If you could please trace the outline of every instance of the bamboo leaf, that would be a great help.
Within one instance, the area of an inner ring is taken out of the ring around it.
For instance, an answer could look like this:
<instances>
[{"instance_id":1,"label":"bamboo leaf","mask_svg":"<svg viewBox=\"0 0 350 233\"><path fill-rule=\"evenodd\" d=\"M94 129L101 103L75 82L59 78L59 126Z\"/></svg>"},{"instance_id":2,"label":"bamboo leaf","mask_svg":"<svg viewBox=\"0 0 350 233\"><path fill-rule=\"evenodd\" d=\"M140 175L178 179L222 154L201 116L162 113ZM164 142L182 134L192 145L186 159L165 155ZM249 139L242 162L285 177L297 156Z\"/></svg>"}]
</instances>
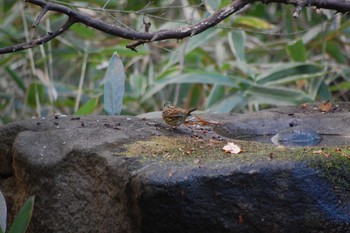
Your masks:
<instances>
[{"instance_id":1,"label":"bamboo leaf","mask_svg":"<svg viewBox=\"0 0 350 233\"><path fill-rule=\"evenodd\" d=\"M240 106L246 103L246 98L242 95L244 94L239 92L227 97L224 99L212 105L207 111L214 113L227 113L231 111L238 106Z\"/></svg>"},{"instance_id":2,"label":"bamboo leaf","mask_svg":"<svg viewBox=\"0 0 350 233\"><path fill-rule=\"evenodd\" d=\"M10 76L16 83L19 88L24 92L26 92L26 88L24 82L17 73L12 70L8 65L6 68L5 66L5 69Z\"/></svg>"},{"instance_id":3,"label":"bamboo leaf","mask_svg":"<svg viewBox=\"0 0 350 233\"><path fill-rule=\"evenodd\" d=\"M337 62L345 64L347 63L347 58L343 52L342 50L343 48L337 43L330 41L328 42L327 43L326 50L328 54L329 54L335 58Z\"/></svg>"},{"instance_id":4,"label":"bamboo leaf","mask_svg":"<svg viewBox=\"0 0 350 233\"><path fill-rule=\"evenodd\" d=\"M206 109L207 109L215 103L219 101L219 100L224 98L225 96L225 86L221 85L214 85L212 89L208 98L207 99Z\"/></svg>"},{"instance_id":5,"label":"bamboo leaf","mask_svg":"<svg viewBox=\"0 0 350 233\"><path fill-rule=\"evenodd\" d=\"M0 192L0 231L5 232L6 230L7 214L7 208L5 199L1 191Z\"/></svg>"},{"instance_id":6,"label":"bamboo leaf","mask_svg":"<svg viewBox=\"0 0 350 233\"><path fill-rule=\"evenodd\" d=\"M301 79L307 77L304 75L309 75L314 78L315 73L318 73L323 71L323 70L322 66L314 64L302 63L296 63L294 64L281 64L280 67L272 69L259 75L256 77L256 81L258 84L262 84L266 85L274 83L278 83L289 82L295 80ZM305 77L300 77L300 76L304 76Z\"/></svg>"},{"instance_id":7,"label":"bamboo leaf","mask_svg":"<svg viewBox=\"0 0 350 233\"><path fill-rule=\"evenodd\" d=\"M190 72L192 73L188 73L179 75L174 74L169 76L168 77L157 82L158 85L162 85L178 83L192 83L209 84L224 85L239 88L238 83L243 80L242 79L238 77L232 77L232 78L217 73L201 72Z\"/></svg>"},{"instance_id":8,"label":"bamboo leaf","mask_svg":"<svg viewBox=\"0 0 350 233\"><path fill-rule=\"evenodd\" d=\"M115 52L110 60L104 80L104 108L105 112L109 115L119 115L121 111L125 89L125 81L126 77L123 64L116 52Z\"/></svg>"},{"instance_id":9,"label":"bamboo leaf","mask_svg":"<svg viewBox=\"0 0 350 233\"><path fill-rule=\"evenodd\" d=\"M289 56L293 61L298 62L305 62L307 59L307 51L305 46L302 40L300 39L292 43L287 46L287 52Z\"/></svg>"},{"instance_id":10,"label":"bamboo leaf","mask_svg":"<svg viewBox=\"0 0 350 233\"><path fill-rule=\"evenodd\" d=\"M205 84L222 85L239 89L240 87L239 85L243 83L249 85L247 86L254 85L250 81L241 77L237 76L231 77L233 76L226 76L218 73L214 73L193 71L187 73L181 74L172 71L163 76L153 84L153 86L146 92L141 101L144 102L152 96L162 90L166 85L171 84L175 84L179 83L181 84L185 83L200 84Z\"/></svg>"},{"instance_id":11,"label":"bamboo leaf","mask_svg":"<svg viewBox=\"0 0 350 233\"><path fill-rule=\"evenodd\" d=\"M30 222L34 205L35 196L31 196L24 204L21 209L10 228L9 233L25 233Z\"/></svg>"},{"instance_id":12,"label":"bamboo leaf","mask_svg":"<svg viewBox=\"0 0 350 233\"><path fill-rule=\"evenodd\" d=\"M245 47L246 35L244 31L242 30L236 30L238 31L233 31L233 32L229 34L229 38L228 41L231 49L237 59L238 60L245 61Z\"/></svg>"},{"instance_id":13,"label":"bamboo leaf","mask_svg":"<svg viewBox=\"0 0 350 233\"><path fill-rule=\"evenodd\" d=\"M303 92L299 90L289 89L291 88L279 87L275 86L271 87L257 86L253 86L244 93L252 100L260 104L285 105L296 105L301 103L310 102L311 98Z\"/></svg>"},{"instance_id":14,"label":"bamboo leaf","mask_svg":"<svg viewBox=\"0 0 350 233\"><path fill-rule=\"evenodd\" d=\"M254 28L264 30L268 30L273 28L275 26L260 18L251 16L240 16L242 17L237 17L234 22L234 24L237 24L242 26Z\"/></svg>"},{"instance_id":15,"label":"bamboo leaf","mask_svg":"<svg viewBox=\"0 0 350 233\"><path fill-rule=\"evenodd\" d=\"M27 93L27 104L31 107L35 107L37 106L37 102L38 100L41 104L44 100L45 92L45 88L43 84L35 81L31 83L30 84Z\"/></svg>"},{"instance_id":16,"label":"bamboo leaf","mask_svg":"<svg viewBox=\"0 0 350 233\"><path fill-rule=\"evenodd\" d=\"M220 32L222 30L215 28L211 28L195 36L190 38L190 40L187 45L185 44L184 44L177 49L172 52L170 57L169 58L169 62L164 66L163 70L168 70L168 69L179 61L179 51L183 51L184 50L184 46L186 46L186 47L185 51L187 55L189 53L198 47L206 43Z\"/></svg>"},{"instance_id":17,"label":"bamboo leaf","mask_svg":"<svg viewBox=\"0 0 350 233\"><path fill-rule=\"evenodd\" d=\"M320 85L317 93L321 98L323 100L333 100L333 97L328 87L324 81L322 81L321 85Z\"/></svg>"},{"instance_id":18,"label":"bamboo leaf","mask_svg":"<svg viewBox=\"0 0 350 233\"><path fill-rule=\"evenodd\" d=\"M98 104L98 99L100 98L96 97L91 99L79 108L75 114L76 115L88 115L93 113L96 108Z\"/></svg>"},{"instance_id":19,"label":"bamboo leaf","mask_svg":"<svg viewBox=\"0 0 350 233\"><path fill-rule=\"evenodd\" d=\"M71 31L76 33L80 35L78 36L81 37L84 39L89 39L94 40L92 39L96 37L96 33L95 30L90 30L92 29L85 26L86 25L79 24L75 24L70 27L70 29Z\"/></svg>"}]
</instances>

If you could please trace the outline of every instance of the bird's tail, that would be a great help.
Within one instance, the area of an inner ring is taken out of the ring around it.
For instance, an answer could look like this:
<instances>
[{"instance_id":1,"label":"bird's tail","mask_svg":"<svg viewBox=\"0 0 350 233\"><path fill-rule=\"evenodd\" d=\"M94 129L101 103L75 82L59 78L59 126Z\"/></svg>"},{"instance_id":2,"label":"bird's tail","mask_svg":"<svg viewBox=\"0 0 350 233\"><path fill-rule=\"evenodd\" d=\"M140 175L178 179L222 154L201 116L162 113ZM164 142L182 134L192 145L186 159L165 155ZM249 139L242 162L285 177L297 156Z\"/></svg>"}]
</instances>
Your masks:
<instances>
[{"instance_id":1,"label":"bird's tail","mask_svg":"<svg viewBox=\"0 0 350 233\"><path fill-rule=\"evenodd\" d=\"M191 108L193 109L188 110L187 116L190 116L193 111L198 110L195 108Z\"/></svg>"}]
</instances>

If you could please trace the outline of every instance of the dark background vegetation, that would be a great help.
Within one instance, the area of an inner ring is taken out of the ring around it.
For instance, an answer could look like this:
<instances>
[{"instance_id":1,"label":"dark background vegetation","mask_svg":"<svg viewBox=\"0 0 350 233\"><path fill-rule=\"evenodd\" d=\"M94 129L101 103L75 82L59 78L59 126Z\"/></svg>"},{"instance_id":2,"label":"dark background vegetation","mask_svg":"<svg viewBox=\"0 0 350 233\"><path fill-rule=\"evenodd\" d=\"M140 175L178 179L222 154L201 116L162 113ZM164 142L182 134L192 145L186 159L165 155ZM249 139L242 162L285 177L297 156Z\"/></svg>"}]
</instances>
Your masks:
<instances>
[{"instance_id":1,"label":"dark background vegetation","mask_svg":"<svg viewBox=\"0 0 350 233\"><path fill-rule=\"evenodd\" d=\"M100 32L77 23L65 33L44 45L28 50L8 54L0 55L0 124L4 124L12 121L55 114L73 114L78 111L85 114L103 114L103 78L110 58L115 50L123 61L127 78L122 114L136 115L145 112L161 110L163 103L168 101L185 108L195 107L206 112L241 112L254 111L274 106L301 104L307 102L330 100L335 101L349 101L349 44L350 22L347 15L328 10L304 8L296 20L292 15L296 7L290 5L254 3L228 18L217 26L191 38L179 41L170 40L138 46L137 53L125 48L129 41ZM97 0L93 1L51 1L68 6L102 20L139 31L144 31L144 21L152 23L150 31L189 25L195 23L231 2L227 0L205 0L201 1L179 0L170 1L108 0ZM0 2L0 47L5 47L24 42L54 30L66 20L67 16L52 12L47 14L34 32L30 27L41 8L21 1L7 0Z\"/></svg>"}]
</instances>

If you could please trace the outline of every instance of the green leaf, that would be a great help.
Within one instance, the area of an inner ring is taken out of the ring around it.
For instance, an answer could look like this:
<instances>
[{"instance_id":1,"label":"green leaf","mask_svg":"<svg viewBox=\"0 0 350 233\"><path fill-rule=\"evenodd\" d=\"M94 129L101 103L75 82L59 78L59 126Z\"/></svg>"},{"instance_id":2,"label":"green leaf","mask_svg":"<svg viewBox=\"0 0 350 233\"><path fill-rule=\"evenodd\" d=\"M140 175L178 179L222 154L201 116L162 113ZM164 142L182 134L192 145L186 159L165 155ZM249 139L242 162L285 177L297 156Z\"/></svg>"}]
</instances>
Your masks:
<instances>
[{"instance_id":1,"label":"green leaf","mask_svg":"<svg viewBox=\"0 0 350 233\"><path fill-rule=\"evenodd\" d=\"M5 68L5 69L10 76L16 83L19 88L22 89L23 92L26 92L26 88L24 82L19 75L15 72L8 66L6 67Z\"/></svg>"},{"instance_id":2,"label":"green leaf","mask_svg":"<svg viewBox=\"0 0 350 233\"><path fill-rule=\"evenodd\" d=\"M307 59L307 51L305 46L302 40L300 39L298 39L298 40L292 43L287 46L287 52L290 58L291 59L296 62L305 62Z\"/></svg>"},{"instance_id":3,"label":"green leaf","mask_svg":"<svg viewBox=\"0 0 350 233\"><path fill-rule=\"evenodd\" d=\"M10 96L12 95L0 93L0 110L2 110L6 108L11 102L12 97Z\"/></svg>"},{"instance_id":4,"label":"green leaf","mask_svg":"<svg viewBox=\"0 0 350 233\"><path fill-rule=\"evenodd\" d=\"M76 115L88 115L93 113L96 108L98 104L98 101L99 97L95 97L97 98L93 98L88 101L83 105L79 108L75 114Z\"/></svg>"},{"instance_id":5,"label":"green leaf","mask_svg":"<svg viewBox=\"0 0 350 233\"><path fill-rule=\"evenodd\" d=\"M208 98L207 97L206 109L207 109L215 103L219 101L219 100L224 98L225 96L225 86L223 85L214 85L212 89Z\"/></svg>"},{"instance_id":6,"label":"green leaf","mask_svg":"<svg viewBox=\"0 0 350 233\"><path fill-rule=\"evenodd\" d=\"M246 99L241 92L239 92L234 94L233 94L214 104L209 108L207 110L208 112L217 113L227 113L233 110L233 109L246 103Z\"/></svg>"},{"instance_id":7,"label":"green leaf","mask_svg":"<svg viewBox=\"0 0 350 233\"><path fill-rule=\"evenodd\" d=\"M10 53L12 54L8 54L8 55L1 58L0 61L0 67L5 67L13 62L13 59L16 59L16 56L14 54L16 53Z\"/></svg>"},{"instance_id":8,"label":"green leaf","mask_svg":"<svg viewBox=\"0 0 350 233\"><path fill-rule=\"evenodd\" d=\"M202 89L201 85L198 84L196 85L190 85L189 84L190 88L188 91L186 88L183 88L183 90L181 90L180 96L185 96L183 97L188 98L187 105L188 106L199 106L200 102L201 104L201 99L203 91L203 87Z\"/></svg>"},{"instance_id":9,"label":"green leaf","mask_svg":"<svg viewBox=\"0 0 350 233\"><path fill-rule=\"evenodd\" d=\"M228 40L231 50L234 54L237 59L238 60L245 61L245 47L246 35L244 31L242 30L236 30L229 34L229 38Z\"/></svg>"},{"instance_id":10,"label":"green leaf","mask_svg":"<svg viewBox=\"0 0 350 233\"><path fill-rule=\"evenodd\" d=\"M166 78L157 82L158 85L162 85L178 83L193 83L208 84L225 85L227 86L239 88L238 83L242 80L238 77L236 81L234 77L230 78L226 76L217 73L201 72L190 72L192 73L188 73L179 75L173 75L169 76Z\"/></svg>"},{"instance_id":11,"label":"green leaf","mask_svg":"<svg viewBox=\"0 0 350 233\"><path fill-rule=\"evenodd\" d=\"M170 68L162 73L157 77L156 78L157 81L156 81L149 86L151 86L146 92L143 97L142 96L141 102L144 102L150 98L154 95L162 90L166 85L167 84L160 84L158 83L159 81L164 79L167 78L167 77L175 74L179 72L173 68Z\"/></svg>"},{"instance_id":12,"label":"green leaf","mask_svg":"<svg viewBox=\"0 0 350 233\"><path fill-rule=\"evenodd\" d=\"M322 34L323 31L324 33L324 25L322 24L319 25L314 27L308 30L307 31L302 37L302 40L304 44L306 44L313 40L318 36Z\"/></svg>"},{"instance_id":13,"label":"green leaf","mask_svg":"<svg viewBox=\"0 0 350 233\"><path fill-rule=\"evenodd\" d=\"M329 90L329 89L325 82L323 81L320 86L318 90L318 94L321 98L323 100L333 100L333 97L330 91Z\"/></svg>"},{"instance_id":14,"label":"green leaf","mask_svg":"<svg viewBox=\"0 0 350 233\"><path fill-rule=\"evenodd\" d=\"M105 112L109 115L119 115L121 111L122 107L125 90L125 82L126 76L122 62L117 53L115 52L109 62L108 68L104 78L104 108Z\"/></svg>"},{"instance_id":15,"label":"green leaf","mask_svg":"<svg viewBox=\"0 0 350 233\"><path fill-rule=\"evenodd\" d=\"M29 87L27 95L27 104L31 107L36 107L37 103L37 98L38 96L38 101L41 103L44 99L45 92L45 88L43 84L36 82L32 82L29 86Z\"/></svg>"},{"instance_id":16,"label":"green leaf","mask_svg":"<svg viewBox=\"0 0 350 233\"><path fill-rule=\"evenodd\" d=\"M273 28L275 26L260 18L249 16L242 16L240 17L235 18L234 24L237 24L241 26L245 26L258 29L264 30L268 30Z\"/></svg>"},{"instance_id":17,"label":"green leaf","mask_svg":"<svg viewBox=\"0 0 350 233\"><path fill-rule=\"evenodd\" d=\"M17 1L9 0L2 0L5 1L1 4L3 4L3 9L4 13L7 13L12 7L16 2Z\"/></svg>"},{"instance_id":18,"label":"green leaf","mask_svg":"<svg viewBox=\"0 0 350 233\"><path fill-rule=\"evenodd\" d=\"M310 78L321 75L321 71L323 71L323 67L319 65L303 63L298 63L294 64L282 64L277 68L271 69L264 73L257 76L255 81L259 84L265 85L269 85L277 83L283 83L297 80L306 78Z\"/></svg>"},{"instance_id":19,"label":"green leaf","mask_svg":"<svg viewBox=\"0 0 350 233\"><path fill-rule=\"evenodd\" d=\"M113 52L117 51L118 55L124 58L127 57L134 58L138 56L140 57L148 55L150 52L147 46L141 46L137 47L137 53L127 48L126 47L127 44L131 42L127 41L121 41L115 46L101 47L97 47L89 48L89 54L94 54L92 55L96 56L100 55L103 56L103 60L105 59L105 55L108 54L115 53Z\"/></svg>"},{"instance_id":20,"label":"green leaf","mask_svg":"<svg viewBox=\"0 0 350 233\"><path fill-rule=\"evenodd\" d=\"M302 103L311 101L310 97L305 94L305 93L301 91L283 87L278 87L274 86L274 87L253 86L247 90L246 93L250 98L252 100L260 104L284 105L294 105Z\"/></svg>"},{"instance_id":21,"label":"green leaf","mask_svg":"<svg viewBox=\"0 0 350 233\"><path fill-rule=\"evenodd\" d=\"M10 228L9 233L25 233L30 222L34 205L35 196L31 196L24 204L21 209Z\"/></svg>"},{"instance_id":22,"label":"green leaf","mask_svg":"<svg viewBox=\"0 0 350 233\"><path fill-rule=\"evenodd\" d=\"M154 95L162 90L165 86L165 84L155 84L150 88L149 88L143 97L142 96L141 102L144 102L150 98Z\"/></svg>"},{"instance_id":23,"label":"green leaf","mask_svg":"<svg viewBox=\"0 0 350 233\"><path fill-rule=\"evenodd\" d=\"M284 20L283 23L283 32L289 34L295 33L295 25L293 20ZM292 6L286 6L286 10L282 12L283 16L281 17L284 19L291 19L293 18L292 13L294 10Z\"/></svg>"},{"instance_id":24,"label":"green leaf","mask_svg":"<svg viewBox=\"0 0 350 233\"><path fill-rule=\"evenodd\" d=\"M181 51L185 51L185 54L187 54L194 50L196 48L206 43L215 36L221 31L221 29L213 28L211 28L195 36L190 38L188 43L187 44L183 44L178 48L171 53L168 63L163 67L163 71L167 70L172 66L178 62L179 62L179 54L181 54Z\"/></svg>"},{"instance_id":25,"label":"green leaf","mask_svg":"<svg viewBox=\"0 0 350 233\"><path fill-rule=\"evenodd\" d=\"M94 40L92 39L96 38L96 34L95 30L94 30L90 28L85 25L81 24L74 24L70 27L70 31L72 31L76 33L77 35L83 39L87 39Z\"/></svg>"},{"instance_id":26,"label":"green leaf","mask_svg":"<svg viewBox=\"0 0 350 233\"><path fill-rule=\"evenodd\" d=\"M145 75L137 74L132 74L128 76L128 81L126 84L126 92L129 96L134 98L138 98L144 94L147 86L147 77L143 76Z\"/></svg>"},{"instance_id":27,"label":"green leaf","mask_svg":"<svg viewBox=\"0 0 350 233\"><path fill-rule=\"evenodd\" d=\"M232 0L220 0L221 4L220 4L219 8L222 8L228 5L229 4L231 4Z\"/></svg>"},{"instance_id":28,"label":"green leaf","mask_svg":"<svg viewBox=\"0 0 350 233\"><path fill-rule=\"evenodd\" d=\"M238 84L242 82L246 82L250 85L250 82L240 77L230 77L219 74L218 73L200 72L191 71L191 72L179 75L175 71L171 70L160 76L157 81L154 82L152 87L146 92L141 101L142 103L148 99L152 96L161 91L167 84L188 83L211 84L218 85L225 85L231 87L239 88Z\"/></svg>"},{"instance_id":29,"label":"green leaf","mask_svg":"<svg viewBox=\"0 0 350 233\"><path fill-rule=\"evenodd\" d=\"M350 88L350 83L349 81L345 81L343 82L334 84L331 86L329 88L330 91L348 91Z\"/></svg>"},{"instance_id":30,"label":"green leaf","mask_svg":"<svg viewBox=\"0 0 350 233\"><path fill-rule=\"evenodd\" d=\"M329 41L328 43L327 41L326 49L327 53L328 53L335 58L337 62L345 64L347 63L347 59L342 50L342 49L339 44L335 43L331 41Z\"/></svg>"},{"instance_id":31,"label":"green leaf","mask_svg":"<svg viewBox=\"0 0 350 233\"><path fill-rule=\"evenodd\" d=\"M7 208L5 199L1 191L0 192L0 232L5 232L6 230L7 214Z\"/></svg>"},{"instance_id":32,"label":"green leaf","mask_svg":"<svg viewBox=\"0 0 350 233\"><path fill-rule=\"evenodd\" d=\"M308 95L312 98L310 99L315 100L320 88L320 87L324 81L325 77L325 75L322 76L317 78L315 78L311 79L308 86Z\"/></svg>"},{"instance_id":33,"label":"green leaf","mask_svg":"<svg viewBox=\"0 0 350 233\"><path fill-rule=\"evenodd\" d=\"M221 3L220 2L222 1L214 0L206 0L206 4L209 6L210 6L211 9L216 10L218 9Z\"/></svg>"}]
</instances>

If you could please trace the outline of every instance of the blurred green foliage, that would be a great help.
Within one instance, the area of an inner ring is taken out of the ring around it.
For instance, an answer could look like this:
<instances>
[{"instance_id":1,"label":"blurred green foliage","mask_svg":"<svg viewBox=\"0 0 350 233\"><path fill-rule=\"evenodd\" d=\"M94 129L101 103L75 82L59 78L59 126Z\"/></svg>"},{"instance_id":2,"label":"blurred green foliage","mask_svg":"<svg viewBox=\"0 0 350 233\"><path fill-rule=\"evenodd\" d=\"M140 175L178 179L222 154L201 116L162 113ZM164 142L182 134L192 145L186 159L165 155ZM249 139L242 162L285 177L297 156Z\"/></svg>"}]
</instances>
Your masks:
<instances>
[{"instance_id":1,"label":"blurred green foliage","mask_svg":"<svg viewBox=\"0 0 350 233\"><path fill-rule=\"evenodd\" d=\"M180 41L170 40L139 46L136 53L124 47L131 42L108 35L79 24L74 25L70 30L44 45L33 49L0 56L0 124L35 116L43 116L57 113L68 114L103 114L103 78L110 58L115 50L122 59L127 77L122 114L133 115L161 109L164 102L169 101L182 107L195 107L208 112L253 111L273 106L299 104L306 102L327 100L342 101L349 101L349 46L350 22L347 15L335 14L331 11L309 8L304 8L298 19L292 17L294 8L290 5L268 4L256 3L233 15L217 26L191 38ZM232 1L226 0L188 1L171 1L97 0L95 1L54 1L116 25L143 31L143 20L152 22L151 31L185 26L195 23ZM30 27L41 8L18 1L1 1L0 7L0 47L11 46L37 37L55 29L64 23L67 17L58 13L50 12L34 32Z\"/></svg>"},{"instance_id":2,"label":"blurred green foliage","mask_svg":"<svg viewBox=\"0 0 350 233\"><path fill-rule=\"evenodd\" d=\"M0 233L6 233L4 232L13 233L24 233L26 232L28 227L31 220L32 215L34 206L35 197L34 195L28 198L21 208L19 212L11 224L12 225L7 227L7 206L6 201L1 191L0 192ZM8 231L5 230L8 228Z\"/></svg>"}]
</instances>

